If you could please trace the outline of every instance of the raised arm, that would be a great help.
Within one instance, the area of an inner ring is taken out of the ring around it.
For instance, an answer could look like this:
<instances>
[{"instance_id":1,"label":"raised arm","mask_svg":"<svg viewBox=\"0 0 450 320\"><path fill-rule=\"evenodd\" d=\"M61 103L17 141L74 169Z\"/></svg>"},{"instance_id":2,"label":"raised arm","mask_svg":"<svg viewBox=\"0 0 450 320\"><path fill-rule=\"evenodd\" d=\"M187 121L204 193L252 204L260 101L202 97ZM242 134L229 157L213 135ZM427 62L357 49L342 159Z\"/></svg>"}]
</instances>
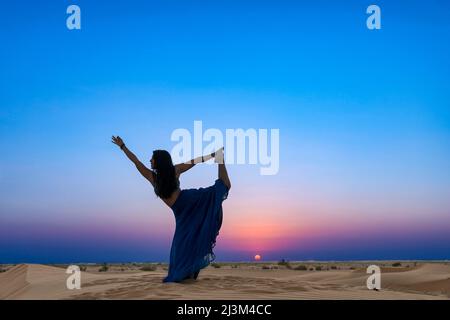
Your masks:
<instances>
[{"instance_id":1,"label":"raised arm","mask_svg":"<svg viewBox=\"0 0 450 320\"><path fill-rule=\"evenodd\" d=\"M120 147L121 151L122 149L126 155L135 165L138 170L141 174L143 176L153 185L154 185L154 178L153 171L149 169L137 158L135 154L128 149L122 139L118 136L112 136L112 142Z\"/></svg>"},{"instance_id":2,"label":"raised arm","mask_svg":"<svg viewBox=\"0 0 450 320\"><path fill-rule=\"evenodd\" d=\"M195 166L195 164L205 162L215 157L215 152L214 152L208 155L198 157L191 160L187 162L175 165L175 169L178 176L179 175L184 172L185 172Z\"/></svg>"}]
</instances>

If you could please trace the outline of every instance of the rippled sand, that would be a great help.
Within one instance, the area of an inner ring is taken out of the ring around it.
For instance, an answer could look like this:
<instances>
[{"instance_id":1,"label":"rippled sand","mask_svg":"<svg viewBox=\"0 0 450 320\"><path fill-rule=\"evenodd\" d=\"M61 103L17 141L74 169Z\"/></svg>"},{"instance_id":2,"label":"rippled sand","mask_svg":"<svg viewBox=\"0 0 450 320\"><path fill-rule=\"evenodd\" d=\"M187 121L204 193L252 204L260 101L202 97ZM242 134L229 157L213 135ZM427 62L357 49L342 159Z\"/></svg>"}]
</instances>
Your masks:
<instances>
[{"instance_id":1,"label":"rippled sand","mask_svg":"<svg viewBox=\"0 0 450 320\"><path fill-rule=\"evenodd\" d=\"M369 275L365 273L365 267L358 263L322 264L322 271L311 270L307 265L307 271L295 270L295 265L241 263L237 264L222 264L202 270L197 280L189 280L182 283L161 283L167 272L162 265L155 265L156 271L140 271L139 266L127 265L112 267L106 272L98 272L99 266L89 266L86 272L81 272L81 290L67 290L66 281L69 275L65 273L65 268L43 265L25 264L8 267L6 272L0 273L0 299L450 299L450 265L445 263L410 263L406 266L398 267L382 267L381 291L367 290L366 281Z\"/></svg>"}]
</instances>

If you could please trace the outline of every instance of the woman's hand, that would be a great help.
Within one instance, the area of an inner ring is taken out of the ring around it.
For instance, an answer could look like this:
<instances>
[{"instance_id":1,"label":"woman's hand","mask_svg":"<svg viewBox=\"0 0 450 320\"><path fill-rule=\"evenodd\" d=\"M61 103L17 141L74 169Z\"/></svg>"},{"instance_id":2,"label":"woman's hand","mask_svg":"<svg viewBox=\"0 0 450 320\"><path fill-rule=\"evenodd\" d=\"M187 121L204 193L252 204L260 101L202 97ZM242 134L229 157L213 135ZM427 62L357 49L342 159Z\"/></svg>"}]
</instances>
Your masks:
<instances>
[{"instance_id":1,"label":"woman's hand","mask_svg":"<svg viewBox=\"0 0 450 320\"><path fill-rule=\"evenodd\" d=\"M122 147L124 144L123 140L118 136L112 136L112 142L122 148Z\"/></svg>"}]
</instances>

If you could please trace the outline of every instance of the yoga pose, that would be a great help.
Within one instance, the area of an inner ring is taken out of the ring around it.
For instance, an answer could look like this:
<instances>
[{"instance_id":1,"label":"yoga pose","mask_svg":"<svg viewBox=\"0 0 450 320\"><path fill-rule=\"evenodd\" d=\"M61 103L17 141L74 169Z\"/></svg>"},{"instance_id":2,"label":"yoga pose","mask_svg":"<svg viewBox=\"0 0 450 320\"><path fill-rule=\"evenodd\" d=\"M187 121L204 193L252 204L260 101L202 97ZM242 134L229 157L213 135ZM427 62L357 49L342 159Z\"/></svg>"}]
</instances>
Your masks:
<instances>
[{"instance_id":1,"label":"yoga pose","mask_svg":"<svg viewBox=\"0 0 450 320\"><path fill-rule=\"evenodd\" d=\"M147 168L127 147L119 136L112 136L112 142L119 146L130 160L134 163L139 172L151 183L157 196L168 206L172 209L176 222L176 226L171 248L168 275L164 278L163 282L179 282L188 278L196 279L201 269L209 265L215 258L213 251L222 223L223 214L222 209L222 202L227 198L231 185L225 165L224 160L223 148L209 155L198 157L186 163L173 165L170 153L164 150L155 150L151 159L151 169ZM206 188L180 190L179 183L179 178L181 174L192 168L195 164L204 162L214 158L218 165L218 178L213 185Z\"/></svg>"}]
</instances>

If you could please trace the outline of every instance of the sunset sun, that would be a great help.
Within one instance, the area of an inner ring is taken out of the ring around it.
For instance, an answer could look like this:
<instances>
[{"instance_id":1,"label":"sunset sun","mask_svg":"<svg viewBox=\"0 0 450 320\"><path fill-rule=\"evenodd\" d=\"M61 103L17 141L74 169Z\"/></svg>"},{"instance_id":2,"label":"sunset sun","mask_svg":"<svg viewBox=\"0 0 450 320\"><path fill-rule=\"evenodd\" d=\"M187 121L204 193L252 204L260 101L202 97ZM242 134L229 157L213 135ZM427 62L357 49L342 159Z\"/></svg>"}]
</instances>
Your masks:
<instances>
[{"instance_id":1,"label":"sunset sun","mask_svg":"<svg viewBox=\"0 0 450 320\"><path fill-rule=\"evenodd\" d=\"M261 255L257 254L254 256L254 258L257 262L258 261L261 259Z\"/></svg>"}]
</instances>

